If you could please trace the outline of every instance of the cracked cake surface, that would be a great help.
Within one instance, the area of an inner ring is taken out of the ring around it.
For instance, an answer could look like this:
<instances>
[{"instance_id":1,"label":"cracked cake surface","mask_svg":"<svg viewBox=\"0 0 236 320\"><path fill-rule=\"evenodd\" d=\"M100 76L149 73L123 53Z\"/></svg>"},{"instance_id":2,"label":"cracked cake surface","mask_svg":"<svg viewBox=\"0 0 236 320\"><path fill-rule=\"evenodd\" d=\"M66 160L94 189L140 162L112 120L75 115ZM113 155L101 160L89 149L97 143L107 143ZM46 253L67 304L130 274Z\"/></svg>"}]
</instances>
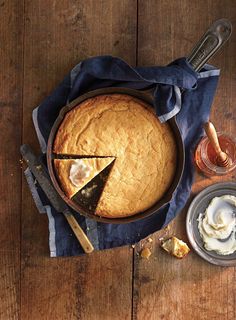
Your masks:
<instances>
[{"instance_id":1,"label":"cracked cake surface","mask_svg":"<svg viewBox=\"0 0 236 320\"><path fill-rule=\"evenodd\" d=\"M153 109L141 100L127 95L119 94L111 94L97 96L86 100L66 114L57 132L53 150L55 154L90 156L114 156L116 160L106 183L95 213L102 216L112 218L129 216L145 210L155 204L165 194L173 179L176 168L176 143L171 128L167 123L161 124L155 115Z\"/></svg>"}]
</instances>

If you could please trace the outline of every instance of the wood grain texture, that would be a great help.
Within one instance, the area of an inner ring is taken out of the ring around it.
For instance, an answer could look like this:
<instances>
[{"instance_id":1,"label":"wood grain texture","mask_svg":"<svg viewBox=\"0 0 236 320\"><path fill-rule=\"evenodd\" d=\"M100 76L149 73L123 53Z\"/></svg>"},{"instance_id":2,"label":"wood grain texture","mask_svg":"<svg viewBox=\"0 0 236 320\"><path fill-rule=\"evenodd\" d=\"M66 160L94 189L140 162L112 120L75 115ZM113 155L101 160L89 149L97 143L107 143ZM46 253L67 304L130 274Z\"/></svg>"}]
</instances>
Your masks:
<instances>
[{"instance_id":1,"label":"wood grain texture","mask_svg":"<svg viewBox=\"0 0 236 320\"><path fill-rule=\"evenodd\" d=\"M19 15L23 15L23 5L17 1L0 1L0 85L0 223L1 227L0 238L0 319L19 319L20 291L20 225L21 191L21 170L19 148L21 137L22 90L22 59L23 47L22 36L23 26L22 21Z\"/></svg>"},{"instance_id":2,"label":"wood grain texture","mask_svg":"<svg viewBox=\"0 0 236 320\"><path fill-rule=\"evenodd\" d=\"M20 319L20 250L9 250L5 251L1 250L0 253L0 319L3 320L13 319L16 320Z\"/></svg>"},{"instance_id":3,"label":"wood grain texture","mask_svg":"<svg viewBox=\"0 0 236 320\"><path fill-rule=\"evenodd\" d=\"M180 56L188 54L192 47L213 20L223 17L230 18L236 30L236 2L232 0L179 0L175 1L135 0L120 0L56 1L36 0L8 1L0 0L0 7L0 158L0 302L0 319L7 320L77 319L94 320L126 319L157 320L161 319L196 320L217 319L231 320L236 319L236 268L219 268L206 263L193 252L183 260L176 260L160 249L160 238L173 234L187 241L185 229L186 209L170 224L169 228L154 234L152 243L144 240L136 247L133 261L132 249L128 247L94 253L89 256L53 259L48 257L48 225L46 216L38 214L24 178L21 191L21 174L19 148L23 136L23 142L31 144L35 150L39 150L31 119L31 112L51 91L71 68L82 59L101 54L111 54L119 56L135 66L137 60L139 65L163 65ZM221 76L211 115L211 119L219 131L226 131L236 135L236 110L235 106L236 90L236 37L234 32L230 41L211 62L221 68ZM222 178L207 178L197 173L191 198L208 185L222 180ZM149 260L141 259L138 253L145 246L150 247L153 253ZM235 173L226 179L235 181Z\"/></svg>"},{"instance_id":4,"label":"wood grain texture","mask_svg":"<svg viewBox=\"0 0 236 320\"><path fill-rule=\"evenodd\" d=\"M53 319L57 320L66 319L84 319L88 320L107 319L130 319L131 312L132 260L132 250L121 248L113 251L95 252L89 256L84 256L76 258L58 258L54 259L46 257L47 253L43 256L24 257L22 267L22 308L21 319Z\"/></svg>"},{"instance_id":5,"label":"wood grain texture","mask_svg":"<svg viewBox=\"0 0 236 320\"><path fill-rule=\"evenodd\" d=\"M183 260L178 260L166 254L160 247L160 238L175 235L183 240L187 240L185 229L186 209L169 225L169 230L163 230L155 234L153 243L142 242L136 250L138 254L143 245L152 247L153 254L149 261L140 259L136 254L134 264L133 319L152 320L165 319L169 320L194 319L202 320L209 319L223 319L232 320L236 318L236 302L235 298L236 290L235 278L236 272L235 268L222 268L211 265L202 260L193 251ZM138 61L140 65L166 64L172 60L188 54L194 44L214 20L223 17L229 18L236 27L236 3L232 1L186 1L139 1L139 14ZM221 68L221 77L211 116L211 119L219 131L224 130L235 136L236 132L235 117L236 109L234 101L236 97L236 81L235 54L236 50L235 35L233 35L230 41L211 62ZM221 178L219 177L207 178L197 173L190 204L192 197L210 184L224 180L235 180L235 173L228 177Z\"/></svg>"},{"instance_id":6,"label":"wood grain texture","mask_svg":"<svg viewBox=\"0 0 236 320\"><path fill-rule=\"evenodd\" d=\"M22 284L21 297L22 319L92 319L130 319L131 315L132 289L132 250L126 247L111 251L98 252L87 256L74 258L48 259L48 242L47 217L38 214L25 181L23 181L22 226L22 269L21 280ZM129 62L135 64L136 58L136 1L92 1L59 1L25 0L24 69L23 142L28 143L38 149L38 145L35 137L31 119L31 113L34 107L38 105L64 77L72 67L83 59L94 55L109 54L120 56Z\"/></svg>"},{"instance_id":7,"label":"wood grain texture","mask_svg":"<svg viewBox=\"0 0 236 320\"><path fill-rule=\"evenodd\" d=\"M22 6L13 1L10 3L3 3L0 7L0 26L1 30L0 37L0 64L1 68L0 79L0 135L0 163L1 167L0 174L0 224L5 227L0 234L1 247L0 250L11 250L19 248L19 231L20 215L18 211L20 206L21 200L20 190L21 186L21 170L19 149L18 149L21 139L21 107L22 85L22 71L21 67L22 61L22 26L21 21L18 17L18 11L22 10ZM12 201L12 194L15 194L14 201Z\"/></svg>"}]
</instances>

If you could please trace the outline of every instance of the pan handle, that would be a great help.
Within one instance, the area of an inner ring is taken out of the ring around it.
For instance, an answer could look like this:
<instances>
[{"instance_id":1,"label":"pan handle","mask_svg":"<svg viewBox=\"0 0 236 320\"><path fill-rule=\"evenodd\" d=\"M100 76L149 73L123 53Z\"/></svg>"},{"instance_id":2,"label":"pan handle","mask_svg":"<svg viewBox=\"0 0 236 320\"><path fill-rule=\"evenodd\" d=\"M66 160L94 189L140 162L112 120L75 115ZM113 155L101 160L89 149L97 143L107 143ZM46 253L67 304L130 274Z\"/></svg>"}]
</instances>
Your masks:
<instances>
[{"instance_id":1,"label":"pan handle","mask_svg":"<svg viewBox=\"0 0 236 320\"><path fill-rule=\"evenodd\" d=\"M199 71L208 61L224 44L230 37L232 32L232 25L230 21L226 19L220 19L215 21L192 50L191 54L187 58L187 60L192 67L195 71ZM150 96L152 96L155 85L151 85L148 89L141 90Z\"/></svg>"},{"instance_id":2,"label":"pan handle","mask_svg":"<svg viewBox=\"0 0 236 320\"><path fill-rule=\"evenodd\" d=\"M229 38L232 32L232 25L230 21L226 19L222 19L215 21L193 49L191 53L187 59L195 71L199 71L210 58L218 51Z\"/></svg>"}]
</instances>

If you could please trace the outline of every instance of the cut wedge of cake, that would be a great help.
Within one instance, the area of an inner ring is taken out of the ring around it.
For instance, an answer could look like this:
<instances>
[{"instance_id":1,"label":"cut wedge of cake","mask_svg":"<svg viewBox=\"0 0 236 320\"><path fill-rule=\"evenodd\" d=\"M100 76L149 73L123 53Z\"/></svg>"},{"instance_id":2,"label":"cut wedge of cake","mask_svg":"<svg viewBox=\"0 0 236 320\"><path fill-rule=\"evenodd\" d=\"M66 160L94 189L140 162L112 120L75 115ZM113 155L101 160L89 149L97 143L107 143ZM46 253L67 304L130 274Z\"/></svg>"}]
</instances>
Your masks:
<instances>
[{"instance_id":1,"label":"cut wedge of cake","mask_svg":"<svg viewBox=\"0 0 236 320\"><path fill-rule=\"evenodd\" d=\"M61 186L66 195L71 198L80 190L87 184L102 171L112 163L116 159L113 157L107 157L103 158L92 158L70 159L54 159L54 167L59 180Z\"/></svg>"}]
</instances>

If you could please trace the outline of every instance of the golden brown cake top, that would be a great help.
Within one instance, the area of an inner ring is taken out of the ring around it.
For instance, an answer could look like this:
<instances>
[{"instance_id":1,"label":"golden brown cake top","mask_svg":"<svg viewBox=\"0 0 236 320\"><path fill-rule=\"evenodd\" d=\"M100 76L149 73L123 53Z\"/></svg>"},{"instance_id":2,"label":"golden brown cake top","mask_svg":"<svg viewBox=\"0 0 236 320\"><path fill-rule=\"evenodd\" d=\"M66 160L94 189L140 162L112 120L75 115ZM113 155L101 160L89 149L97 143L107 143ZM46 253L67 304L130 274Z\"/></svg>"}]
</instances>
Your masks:
<instances>
[{"instance_id":1,"label":"golden brown cake top","mask_svg":"<svg viewBox=\"0 0 236 320\"><path fill-rule=\"evenodd\" d=\"M102 216L111 217L122 217L132 215L147 209L160 199L168 189L173 179L176 167L176 146L173 134L168 124L161 124L155 115L151 107L140 100L130 96L121 94L99 95L86 100L66 114L64 119L58 130L54 144L54 153L65 154L100 156L116 156L116 161L112 169L97 207L96 213Z\"/></svg>"}]
</instances>

